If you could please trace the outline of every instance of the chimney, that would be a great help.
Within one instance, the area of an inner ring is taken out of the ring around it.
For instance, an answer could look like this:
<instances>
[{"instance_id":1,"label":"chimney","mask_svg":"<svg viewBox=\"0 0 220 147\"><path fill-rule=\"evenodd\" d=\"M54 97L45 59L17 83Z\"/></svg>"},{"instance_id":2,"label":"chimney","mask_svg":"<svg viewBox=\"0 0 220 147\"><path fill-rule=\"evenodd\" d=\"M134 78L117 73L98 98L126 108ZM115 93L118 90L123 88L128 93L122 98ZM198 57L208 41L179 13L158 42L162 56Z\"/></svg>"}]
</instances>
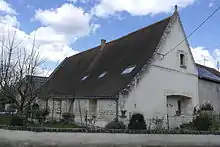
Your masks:
<instances>
[{"instance_id":1,"label":"chimney","mask_svg":"<svg viewBox=\"0 0 220 147\"><path fill-rule=\"evenodd\" d=\"M219 72L220 65L219 61L217 61L217 68Z\"/></svg>"},{"instance_id":2,"label":"chimney","mask_svg":"<svg viewBox=\"0 0 220 147\"><path fill-rule=\"evenodd\" d=\"M176 4L175 6L175 12L179 11L178 10L178 6Z\"/></svg>"},{"instance_id":3,"label":"chimney","mask_svg":"<svg viewBox=\"0 0 220 147\"><path fill-rule=\"evenodd\" d=\"M101 39L101 46L100 50L101 52L104 48L106 43L106 40L105 39Z\"/></svg>"}]
</instances>

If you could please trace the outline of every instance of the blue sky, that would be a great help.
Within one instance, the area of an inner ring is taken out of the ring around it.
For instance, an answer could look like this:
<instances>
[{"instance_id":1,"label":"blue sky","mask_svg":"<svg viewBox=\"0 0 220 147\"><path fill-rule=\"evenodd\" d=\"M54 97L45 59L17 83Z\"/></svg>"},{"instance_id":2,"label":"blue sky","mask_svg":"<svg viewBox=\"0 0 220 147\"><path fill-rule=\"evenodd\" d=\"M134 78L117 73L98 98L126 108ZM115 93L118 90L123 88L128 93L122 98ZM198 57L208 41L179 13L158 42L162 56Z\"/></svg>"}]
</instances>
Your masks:
<instances>
[{"instance_id":1,"label":"blue sky","mask_svg":"<svg viewBox=\"0 0 220 147\"><path fill-rule=\"evenodd\" d=\"M166 0L166 2L159 0L76 0L0 0L0 29L4 30L7 26L11 29L17 27L18 33L18 40L26 36L33 39L35 36L37 45L37 49L47 60L46 66L50 72L64 57L69 56L93 47L100 44L100 39L105 38L107 42L127 34L171 15L175 4L178 4L180 16L187 35L192 31L220 5L220 0ZM208 60L205 64L211 67L216 67L216 63L220 58L220 41L219 37L220 31L219 27L220 23L220 10L199 30L188 39L196 62L203 63L204 56ZM30 39L24 42L28 45L30 40Z\"/></svg>"}]
</instances>

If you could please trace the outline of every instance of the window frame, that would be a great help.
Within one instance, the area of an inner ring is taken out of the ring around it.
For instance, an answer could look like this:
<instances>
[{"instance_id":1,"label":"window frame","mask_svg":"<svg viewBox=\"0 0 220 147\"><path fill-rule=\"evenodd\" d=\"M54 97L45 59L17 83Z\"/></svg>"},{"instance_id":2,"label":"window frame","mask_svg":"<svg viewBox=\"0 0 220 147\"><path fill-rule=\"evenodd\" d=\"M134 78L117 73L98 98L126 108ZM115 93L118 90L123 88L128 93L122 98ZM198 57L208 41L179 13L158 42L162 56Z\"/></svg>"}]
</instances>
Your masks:
<instances>
[{"instance_id":1,"label":"window frame","mask_svg":"<svg viewBox=\"0 0 220 147\"><path fill-rule=\"evenodd\" d=\"M81 81L85 81L89 76L90 75L86 75L82 77L81 80Z\"/></svg>"},{"instance_id":2,"label":"window frame","mask_svg":"<svg viewBox=\"0 0 220 147\"><path fill-rule=\"evenodd\" d=\"M183 51L179 51L179 55L178 56L179 60L179 64L181 68L185 68L186 69L187 68L186 63L186 55Z\"/></svg>"},{"instance_id":3,"label":"window frame","mask_svg":"<svg viewBox=\"0 0 220 147\"><path fill-rule=\"evenodd\" d=\"M107 73L108 72L102 72L99 76L98 78L100 79L104 77Z\"/></svg>"},{"instance_id":4,"label":"window frame","mask_svg":"<svg viewBox=\"0 0 220 147\"><path fill-rule=\"evenodd\" d=\"M136 67L136 65L132 65L134 66L128 66L127 68L123 68L125 69L121 72L121 75L125 75L131 73Z\"/></svg>"}]
</instances>

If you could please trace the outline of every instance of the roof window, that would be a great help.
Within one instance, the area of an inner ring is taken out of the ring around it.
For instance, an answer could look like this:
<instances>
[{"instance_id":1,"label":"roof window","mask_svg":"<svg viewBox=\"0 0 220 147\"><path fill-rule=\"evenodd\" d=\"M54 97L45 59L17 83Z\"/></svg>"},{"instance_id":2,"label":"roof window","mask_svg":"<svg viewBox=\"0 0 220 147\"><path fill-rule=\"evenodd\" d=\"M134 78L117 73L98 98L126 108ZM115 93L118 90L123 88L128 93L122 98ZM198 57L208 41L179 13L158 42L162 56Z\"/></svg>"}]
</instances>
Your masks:
<instances>
[{"instance_id":1,"label":"roof window","mask_svg":"<svg viewBox=\"0 0 220 147\"><path fill-rule=\"evenodd\" d=\"M131 73L134 69L136 66L133 66L129 67L125 69L124 70L122 73L122 75L125 74Z\"/></svg>"},{"instance_id":2,"label":"roof window","mask_svg":"<svg viewBox=\"0 0 220 147\"><path fill-rule=\"evenodd\" d=\"M104 77L107 73L108 72L103 72L103 73L99 75L99 79L100 78Z\"/></svg>"},{"instance_id":3,"label":"roof window","mask_svg":"<svg viewBox=\"0 0 220 147\"><path fill-rule=\"evenodd\" d=\"M84 76L81 80L83 81L87 79L88 77L88 75Z\"/></svg>"}]
</instances>

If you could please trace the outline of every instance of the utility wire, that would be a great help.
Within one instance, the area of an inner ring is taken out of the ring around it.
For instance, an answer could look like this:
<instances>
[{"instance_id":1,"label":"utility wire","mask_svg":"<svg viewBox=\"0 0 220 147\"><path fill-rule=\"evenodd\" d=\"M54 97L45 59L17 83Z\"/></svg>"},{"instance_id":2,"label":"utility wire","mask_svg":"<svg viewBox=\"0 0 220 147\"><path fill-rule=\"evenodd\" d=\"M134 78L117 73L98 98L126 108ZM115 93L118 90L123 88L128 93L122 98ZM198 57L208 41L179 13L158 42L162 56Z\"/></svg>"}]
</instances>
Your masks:
<instances>
[{"instance_id":1,"label":"utility wire","mask_svg":"<svg viewBox=\"0 0 220 147\"><path fill-rule=\"evenodd\" d=\"M187 39L191 36L198 30L212 17L220 8L220 6L218 6L204 21L195 29L186 37L183 39L185 40L183 40L173 48L169 51L162 56L164 57L174 50L175 49L180 45Z\"/></svg>"}]
</instances>

